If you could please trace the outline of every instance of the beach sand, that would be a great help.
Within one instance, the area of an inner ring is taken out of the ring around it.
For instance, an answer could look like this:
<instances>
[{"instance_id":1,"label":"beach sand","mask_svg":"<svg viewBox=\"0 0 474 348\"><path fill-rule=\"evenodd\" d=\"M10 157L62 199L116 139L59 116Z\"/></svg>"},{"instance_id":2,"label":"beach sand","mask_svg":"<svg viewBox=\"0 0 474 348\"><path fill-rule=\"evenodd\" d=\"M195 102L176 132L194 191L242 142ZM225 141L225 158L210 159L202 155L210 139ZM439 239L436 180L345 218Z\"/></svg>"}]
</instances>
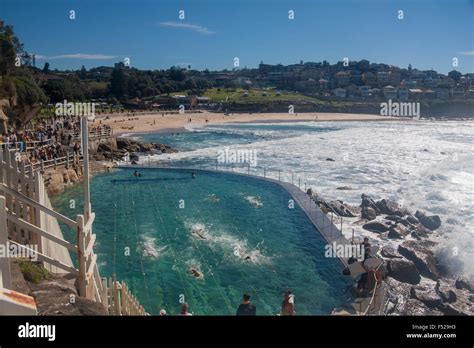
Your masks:
<instances>
[{"instance_id":1,"label":"beach sand","mask_svg":"<svg viewBox=\"0 0 474 348\"><path fill-rule=\"evenodd\" d=\"M173 113L151 113L145 112L141 113L98 115L95 122L101 122L112 127L115 134L157 132L163 132L181 130L187 125L194 125L217 124L243 122L292 122L315 121L363 121L386 120L393 120L397 118L367 114L327 113L297 113L293 114L283 113L233 113L229 115L224 115L224 113L218 113L203 111L201 112L186 112L185 114ZM193 120L188 123L188 119Z\"/></svg>"}]
</instances>

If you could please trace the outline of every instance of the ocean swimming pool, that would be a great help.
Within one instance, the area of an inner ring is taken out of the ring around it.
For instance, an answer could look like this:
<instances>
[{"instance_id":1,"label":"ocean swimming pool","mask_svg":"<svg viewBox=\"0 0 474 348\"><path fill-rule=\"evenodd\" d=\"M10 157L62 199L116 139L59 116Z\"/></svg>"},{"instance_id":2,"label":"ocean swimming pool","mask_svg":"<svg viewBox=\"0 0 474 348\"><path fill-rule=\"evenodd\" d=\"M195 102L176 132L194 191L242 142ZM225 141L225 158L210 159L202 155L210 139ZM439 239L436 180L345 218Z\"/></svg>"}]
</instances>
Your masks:
<instances>
[{"instance_id":1,"label":"ocean swimming pool","mask_svg":"<svg viewBox=\"0 0 474 348\"><path fill-rule=\"evenodd\" d=\"M338 260L324 257L324 241L298 206L293 209L288 208L289 194L277 184L230 174L198 172L194 180L190 172L175 170L143 169L141 178L135 178L130 169L117 169L112 172L95 176L91 183L92 207L97 215L93 229L97 236L96 251L102 276L111 276L115 271L118 279L125 280L149 313L156 314L163 308L172 314L177 313L183 296L194 315L234 315L243 293L249 291L260 315L274 315L279 313L284 291L289 288L294 292L297 315L327 315L336 307L348 303L350 296L347 290L352 281L341 275L342 266ZM52 199L54 207L69 217L81 212L82 196L81 186L77 186ZM65 239L74 238L74 232L64 229ZM202 278L197 278L190 272L192 268L202 273ZM71 209L71 199L76 204Z\"/></svg>"}]
</instances>

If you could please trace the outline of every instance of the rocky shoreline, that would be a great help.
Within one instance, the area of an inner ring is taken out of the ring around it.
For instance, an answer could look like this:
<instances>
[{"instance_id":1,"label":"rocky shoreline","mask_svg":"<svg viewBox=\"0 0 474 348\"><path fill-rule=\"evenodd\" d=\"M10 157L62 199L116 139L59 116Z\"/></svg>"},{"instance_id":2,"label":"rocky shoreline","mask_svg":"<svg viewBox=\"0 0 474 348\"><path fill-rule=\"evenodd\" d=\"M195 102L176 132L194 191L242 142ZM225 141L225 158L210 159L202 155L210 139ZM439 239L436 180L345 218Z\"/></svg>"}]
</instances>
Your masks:
<instances>
[{"instance_id":1,"label":"rocky shoreline","mask_svg":"<svg viewBox=\"0 0 474 348\"><path fill-rule=\"evenodd\" d=\"M103 143L99 144L97 152L94 156L94 160L122 160L127 153L130 154L130 161L138 160L139 153L150 154L152 155L178 152L170 146L165 144L141 142L130 138L120 137L116 139L116 147L109 143Z\"/></svg>"},{"instance_id":2,"label":"rocky shoreline","mask_svg":"<svg viewBox=\"0 0 474 348\"><path fill-rule=\"evenodd\" d=\"M441 258L437 250L438 243L436 239L438 230L442 223L440 217L436 215L430 215L421 211L411 212L401 204L385 199L375 201L368 195L362 193L360 206L351 205L339 200L327 201L309 189L308 193L319 207L326 213L332 212L350 221L350 226L358 230L360 235L368 236L372 245L377 245L381 247L377 255L384 260L387 291L387 298L386 315L474 315L474 284L469 280L453 272L453 268L462 269L462 262L457 259L456 267L448 266L445 257ZM451 257L448 262L456 262L456 259ZM345 238L352 238L346 231Z\"/></svg>"},{"instance_id":3,"label":"rocky shoreline","mask_svg":"<svg viewBox=\"0 0 474 348\"><path fill-rule=\"evenodd\" d=\"M90 155L90 171L91 175L102 172L106 172L112 170L115 161L121 161L127 153L130 155L130 161L138 161L139 154L148 154L155 155L178 152L170 146L165 144L143 142L128 138L122 137L117 138L113 138L113 141L99 143L96 153ZM48 169L43 173L45 186L50 196L56 195L62 192L65 188L82 181L83 177L82 166L73 165L69 168L61 167Z\"/></svg>"}]
</instances>

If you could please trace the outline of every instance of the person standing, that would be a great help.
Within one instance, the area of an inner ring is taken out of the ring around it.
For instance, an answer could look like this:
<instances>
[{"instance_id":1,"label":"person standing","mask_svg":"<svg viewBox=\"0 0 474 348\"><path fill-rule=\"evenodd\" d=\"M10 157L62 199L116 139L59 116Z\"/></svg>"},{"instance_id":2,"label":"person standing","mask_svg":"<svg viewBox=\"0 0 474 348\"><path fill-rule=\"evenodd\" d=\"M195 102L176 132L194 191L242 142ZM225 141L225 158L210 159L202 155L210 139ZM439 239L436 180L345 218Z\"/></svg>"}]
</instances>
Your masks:
<instances>
[{"instance_id":1,"label":"person standing","mask_svg":"<svg viewBox=\"0 0 474 348\"><path fill-rule=\"evenodd\" d=\"M256 306L252 303L250 301L250 295L246 293L243 296L243 300L241 304L239 306L236 313L237 316L255 316L256 314Z\"/></svg>"},{"instance_id":2,"label":"person standing","mask_svg":"<svg viewBox=\"0 0 474 348\"><path fill-rule=\"evenodd\" d=\"M181 306L181 312L178 314L176 315L181 316L192 316L192 314L188 312L189 308L189 305L187 303L183 303Z\"/></svg>"},{"instance_id":3,"label":"person standing","mask_svg":"<svg viewBox=\"0 0 474 348\"><path fill-rule=\"evenodd\" d=\"M284 299L282 303L282 307L281 314L283 316L292 316L296 315L294 304L294 296L291 291L292 290L287 290L284 295Z\"/></svg>"}]
</instances>

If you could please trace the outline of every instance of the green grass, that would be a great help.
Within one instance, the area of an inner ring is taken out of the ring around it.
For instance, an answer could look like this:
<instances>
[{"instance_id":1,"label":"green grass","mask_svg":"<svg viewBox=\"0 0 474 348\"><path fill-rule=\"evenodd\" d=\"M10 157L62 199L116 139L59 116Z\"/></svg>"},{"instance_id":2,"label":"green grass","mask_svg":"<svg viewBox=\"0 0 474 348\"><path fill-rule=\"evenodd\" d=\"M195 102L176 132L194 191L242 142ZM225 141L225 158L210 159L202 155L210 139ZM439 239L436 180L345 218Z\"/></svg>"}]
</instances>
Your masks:
<instances>
[{"instance_id":1,"label":"green grass","mask_svg":"<svg viewBox=\"0 0 474 348\"><path fill-rule=\"evenodd\" d=\"M50 273L43 267L39 264L26 261L20 261L19 264L20 271L22 272L24 279L30 282L37 284L41 282L42 280L46 280L50 278Z\"/></svg>"},{"instance_id":2,"label":"green grass","mask_svg":"<svg viewBox=\"0 0 474 348\"><path fill-rule=\"evenodd\" d=\"M247 90L240 88L235 89L213 88L208 90L203 94L207 97L211 98L211 102L226 102L249 103L281 102L284 101L306 101L317 102L318 100L314 98L302 95L298 93L291 93L283 91L279 92L274 89L253 89Z\"/></svg>"}]
</instances>

